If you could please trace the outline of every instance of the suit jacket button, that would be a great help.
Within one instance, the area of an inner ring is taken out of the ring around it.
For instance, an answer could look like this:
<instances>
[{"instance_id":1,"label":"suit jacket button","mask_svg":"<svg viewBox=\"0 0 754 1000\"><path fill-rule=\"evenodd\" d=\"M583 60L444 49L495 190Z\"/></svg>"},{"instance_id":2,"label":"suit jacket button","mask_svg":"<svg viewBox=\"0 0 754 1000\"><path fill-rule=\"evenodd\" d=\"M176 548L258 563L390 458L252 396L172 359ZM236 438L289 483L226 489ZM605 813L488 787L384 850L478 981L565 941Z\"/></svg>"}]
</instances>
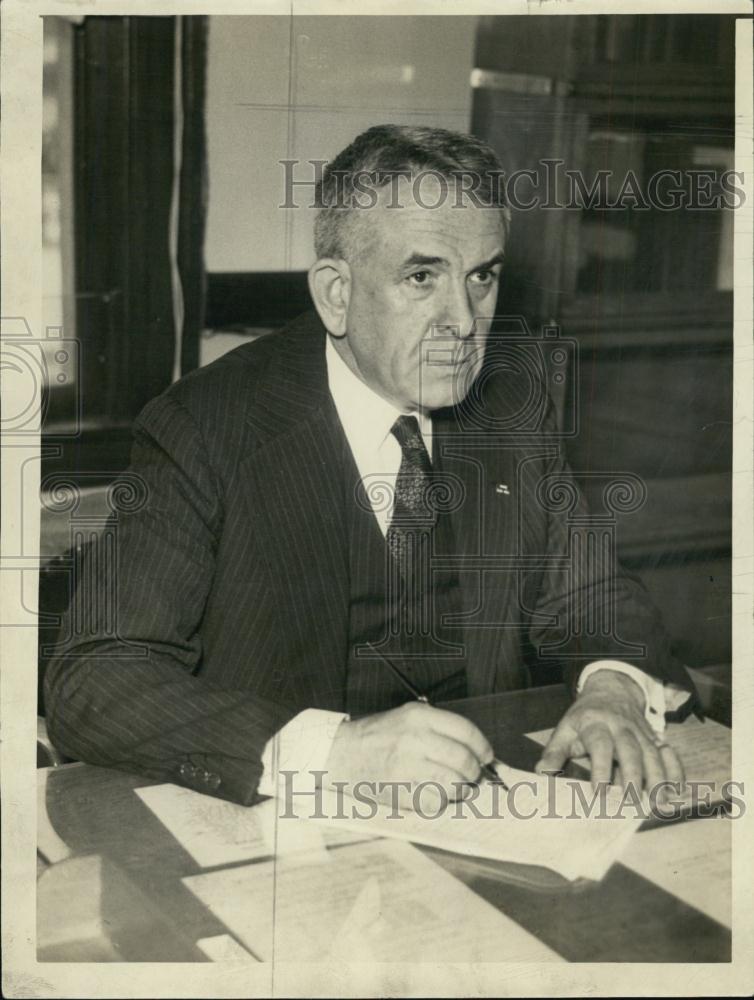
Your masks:
<instances>
[{"instance_id":1,"label":"suit jacket button","mask_svg":"<svg viewBox=\"0 0 754 1000\"><path fill-rule=\"evenodd\" d=\"M217 789L221 783L221 776L215 773L208 774L208 781L209 787L213 790Z\"/></svg>"}]
</instances>

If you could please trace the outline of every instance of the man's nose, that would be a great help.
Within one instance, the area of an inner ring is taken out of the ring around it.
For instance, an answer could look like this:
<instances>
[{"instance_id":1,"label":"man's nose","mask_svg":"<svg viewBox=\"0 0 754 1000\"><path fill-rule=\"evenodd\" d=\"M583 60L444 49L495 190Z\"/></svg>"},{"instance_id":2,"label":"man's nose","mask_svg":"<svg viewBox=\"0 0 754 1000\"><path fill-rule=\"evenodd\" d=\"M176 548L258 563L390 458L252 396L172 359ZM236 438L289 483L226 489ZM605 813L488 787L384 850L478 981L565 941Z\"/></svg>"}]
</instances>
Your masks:
<instances>
[{"instance_id":1,"label":"man's nose","mask_svg":"<svg viewBox=\"0 0 754 1000\"><path fill-rule=\"evenodd\" d=\"M441 338L453 337L457 340L465 340L473 335L475 323L475 314L465 281L462 286L454 285L448 289L448 293L435 325L436 335Z\"/></svg>"}]
</instances>

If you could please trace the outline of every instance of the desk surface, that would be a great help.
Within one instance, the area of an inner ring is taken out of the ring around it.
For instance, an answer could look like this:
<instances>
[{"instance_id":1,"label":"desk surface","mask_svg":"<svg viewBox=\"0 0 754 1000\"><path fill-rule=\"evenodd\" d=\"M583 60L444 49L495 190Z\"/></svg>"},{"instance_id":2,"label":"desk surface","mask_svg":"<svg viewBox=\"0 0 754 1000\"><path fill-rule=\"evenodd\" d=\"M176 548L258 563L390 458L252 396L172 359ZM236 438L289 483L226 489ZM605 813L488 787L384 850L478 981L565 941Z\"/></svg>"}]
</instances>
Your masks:
<instances>
[{"instance_id":1,"label":"desk surface","mask_svg":"<svg viewBox=\"0 0 754 1000\"><path fill-rule=\"evenodd\" d=\"M64 862L67 873L57 892L47 896L40 918L48 927L65 918L70 906L94 909L105 926L119 926L117 960L144 961L207 961L195 941L227 931L183 884L180 879L203 871L133 791L151 783L144 778L79 764L40 770L40 844L58 843L58 856L79 859L75 864ZM469 859L423 847L431 858L567 960L586 962L730 962L730 930L618 863L600 883L535 885L521 880L519 866ZM541 749L522 734L554 725L567 705L567 695L562 687L548 687L451 703L453 708L475 721L487 734L500 757L513 766L531 769ZM42 956L57 960L116 960L106 950L100 953L70 946ZM94 855L98 871L93 878Z\"/></svg>"}]
</instances>

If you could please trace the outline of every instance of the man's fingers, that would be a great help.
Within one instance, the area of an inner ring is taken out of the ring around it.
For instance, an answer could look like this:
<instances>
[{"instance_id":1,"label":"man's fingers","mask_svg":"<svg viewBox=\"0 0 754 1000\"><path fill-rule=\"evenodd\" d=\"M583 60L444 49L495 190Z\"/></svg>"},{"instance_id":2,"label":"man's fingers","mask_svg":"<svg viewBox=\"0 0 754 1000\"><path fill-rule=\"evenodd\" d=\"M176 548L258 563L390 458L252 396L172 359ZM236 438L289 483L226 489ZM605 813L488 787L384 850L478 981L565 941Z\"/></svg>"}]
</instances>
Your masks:
<instances>
[{"instance_id":1,"label":"man's fingers","mask_svg":"<svg viewBox=\"0 0 754 1000\"><path fill-rule=\"evenodd\" d=\"M668 780L674 783L683 784L685 781L685 772L681 761L674 749L667 744L662 744L657 748L660 755L664 768L665 775Z\"/></svg>"},{"instance_id":2,"label":"man's fingers","mask_svg":"<svg viewBox=\"0 0 754 1000\"><path fill-rule=\"evenodd\" d=\"M535 769L536 773L549 773L562 771L564 765L571 756L572 743L574 738L574 732L570 726L561 724L555 730L551 736Z\"/></svg>"},{"instance_id":3,"label":"man's fingers","mask_svg":"<svg viewBox=\"0 0 754 1000\"><path fill-rule=\"evenodd\" d=\"M591 778L592 786L596 788L600 785L609 783L612 775L614 752L614 744L612 736L608 728L601 725L594 725L585 729L581 734L581 740L591 760Z\"/></svg>"},{"instance_id":4,"label":"man's fingers","mask_svg":"<svg viewBox=\"0 0 754 1000\"><path fill-rule=\"evenodd\" d=\"M666 778L666 773L658 747L652 742L645 739L640 739L639 742L641 747L644 775L645 786L649 790L663 782Z\"/></svg>"},{"instance_id":5,"label":"man's fingers","mask_svg":"<svg viewBox=\"0 0 754 1000\"><path fill-rule=\"evenodd\" d=\"M586 753L586 749L584 745L580 739L576 738L573 742L571 748L572 757L575 758L583 757Z\"/></svg>"},{"instance_id":6,"label":"man's fingers","mask_svg":"<svg viewBox=\"0 0 754 1000\"><path fill-rule=\"evenodd\" d=\"M459 779L441 767L437 767L432 777L428 777L421 781L415 782L412 791L413 809L418 810L430 810L437 812L450 802L471 797L475 794L474 786Z\"/></svg>"},{"instance_id":7,"label":"man's fingers","mask_svg":"<svg viewBox=\"0 0 754 1000\"><path fill-rule=\"evenodd\" d=\"M464 796L465 790L471 787L478 772L478 764L473 768L465 767L462 771L448 763L448 754L446 746L440 746L437 758L425 757L414 772L413 785L415 793L428 800L435 799L439 802L443 801L453 801ZM441 741L445 744L453 741ZM467 776L470 770L472 777Z\"/></svg>"},{"instance_id":8,"label":"man's fingers","mask_svg":"<svg viewBox=\"0 0 754 1000\"><path fill-rule=\"evenodd\" d=\"M456 780L472 782L479 776L481 763L467 746L453 739L433 732L423 734L421 742L421 751L424 758L434 764L451 772Z\"/></svg>"},{"instance_id":9,"label":"man's fingers","mask_svg":"<svg viewBox=\"0 0 754 1000\"><path fill-rule=\"evenodd\" d=\"M478 727L468 720L458 714L442 709L432 708L426 717L430 727L435 733L441 736L452 739L468 748L481 764L488 763L494 756L494 752L490 743Z\"/></svg>"},{"instance_id":10,"label":"man's fingers","mask_svg":"<svg viewBox=\"0 0 754 1000\"><path fill-rule=\"evenodd\" d=\"M665 781L680 785L685 782L685 775L682 763L674 749L665 743L653 730L648 738L644 738L644 734L639 734L638 738L642 748L644 764L645 783L648 790Z\"/></svg>"},{"instance_id":11,"label":"man's fingers","mask_svg":"<svg viewBox=\"0 0 754 1000\"><path fill-rule=\"evenodd\" d=\"M441 765L433 762L428 762L429 769L425 778L414 783L414 787L418 790L418 794L422 795L426 794L430 796L436 796L440 801L444 798L449 801L464 797L463 789L471 789L472 783L465 780L456 772Z\"/></svg>"},{"instance_id":12,"label":"man's fingers","mask_svg":"<svg viewBox=\"0 0 754 1000\"><path fill-rule=\"evenodd\" d=\"M620 765L622 778L622 783L624 787L631 785L640 792L643 785L643 756L642 749L635 735L629 729L625 729L615 735L614 746L614 753Z\"/></svg>"}]
</instances>

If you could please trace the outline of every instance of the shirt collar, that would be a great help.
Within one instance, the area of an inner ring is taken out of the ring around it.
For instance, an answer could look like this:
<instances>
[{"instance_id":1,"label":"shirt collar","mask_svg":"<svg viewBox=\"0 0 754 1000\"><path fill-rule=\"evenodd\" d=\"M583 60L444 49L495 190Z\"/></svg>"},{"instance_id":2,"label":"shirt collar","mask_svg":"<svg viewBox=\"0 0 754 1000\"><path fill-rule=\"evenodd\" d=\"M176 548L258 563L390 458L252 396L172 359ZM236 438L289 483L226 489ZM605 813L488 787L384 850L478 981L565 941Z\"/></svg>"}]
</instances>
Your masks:
<instances>
[{"instance_id":1,"label":"shirt collar","mask_svg":"<svg viewBox=\"0 0 754 1000\"><path fill-rule=\"evenodd\" d=\"M355 375L342 359L328 334L326 342L326 359L329 388L339 417L349 443L377 450L384 444L396 419L405 413L383 398ZM416 411L415 415L428 448L431 441L432 425L430 416Z\"/></svg>"}]
</instances>

